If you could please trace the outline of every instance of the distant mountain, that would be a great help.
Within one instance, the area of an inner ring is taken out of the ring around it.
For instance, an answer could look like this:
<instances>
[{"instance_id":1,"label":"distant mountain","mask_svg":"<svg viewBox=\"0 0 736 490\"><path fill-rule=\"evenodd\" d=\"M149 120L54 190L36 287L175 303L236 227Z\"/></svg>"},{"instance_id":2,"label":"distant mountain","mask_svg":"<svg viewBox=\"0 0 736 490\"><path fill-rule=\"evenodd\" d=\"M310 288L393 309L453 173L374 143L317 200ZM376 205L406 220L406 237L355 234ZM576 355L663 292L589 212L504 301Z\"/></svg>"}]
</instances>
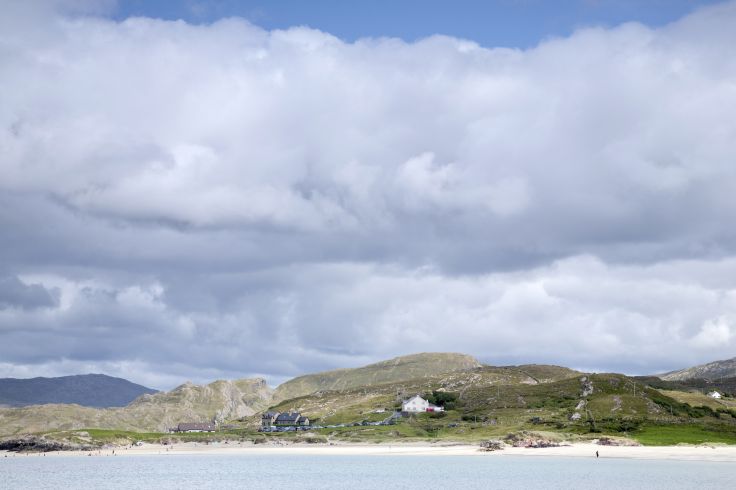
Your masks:
<instances>
[{"instance_id":1,"label":"distant mountain","mask_svg":"<svg viewBox=\"0 0 736 490\"><path fill-rule=\"evenodd\" d=\"M142 395L124 408L94 408L68 404L43 405L0 409L0 436L61 430L73 430L87 428L102 428L143 431L164 431L183 422L227 421L252 415L267 407L272 393L262 378L229 381L216 381L207 385L197 385L186 383L170 391Z\"/></svg>"},{"instance_id":2,"label":"distant mountain","mask_svg":"<svg viewBox=\"0 0 736 490\"><path fill-rule=\"evenodd\" d=\"M300 376L278 386L274 392L274 400L280 401L298 397L321 391L343 390L353 388L391 382L395 382L428 377L440 374L475 369L483 366L478 360L469 355L452 353L420 353L399 357L358 368L341 369Z\"/></svg>"},{"instance_id":3,"label":"distant mountain","mask_svg":"<svg viewBox=\"0 0 736 490\"><path fill-rule=\"evenodd\" d=\"M722 378L736 377L736 357L731 359L718 361L666 373L658 376L662 379L669 381L681 381L691 379L703 379L713 381Z\"/></svg>"},{"instance_id":4,"label":"distant mountain","mask_svg":"<svg viewBox=\"0 0 736 490\"><path fill-rule=\"evenodd\" d=\"M49 378L41 377L28 379L6 378L0 378L0 405L16 407L45 404L75 404L90 407L121 407L127 405L142 394L152 394L158 391L131 382L127 380L100 374L87 374Z\"/></svg>"}]
</instances>

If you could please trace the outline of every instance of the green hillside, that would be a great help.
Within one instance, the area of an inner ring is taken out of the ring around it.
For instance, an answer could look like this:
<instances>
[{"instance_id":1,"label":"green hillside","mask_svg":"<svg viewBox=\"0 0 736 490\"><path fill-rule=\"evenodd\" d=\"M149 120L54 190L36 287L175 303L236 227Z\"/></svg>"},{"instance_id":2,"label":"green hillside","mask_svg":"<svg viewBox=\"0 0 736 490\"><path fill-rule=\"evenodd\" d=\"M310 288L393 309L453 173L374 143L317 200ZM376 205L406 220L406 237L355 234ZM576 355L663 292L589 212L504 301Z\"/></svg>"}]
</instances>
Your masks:
<instances>
[{"instance_id":1,"label":"green hillside","mask_svg":"<svg viewBox=\"0 0 736 490\"><path fill-rule=\"evenodd\" d=\"M352 388L390 382L394 382L432 376L439 374L474 369L482 366L480 362L468 355L451 353L421 353L404 356L358 368L348 369L342 369L301 376L288 381L277 387L274 393L274 400L279 401L302 396L321 391L345 390Z\"/></svg>"},{"instance_id":2,"label":"green hillside","mask_svg":"<svg viewBox=\"0 0 736 490\"><path fill-rule=\"evenodd\" d=\"M278 411L294 410L304 412L324 423L330 424L366 420L380 420L386 417L379 410L392 411L400 405L401 400L414 395L439 390L457 394L466 411L473 411L476 406L489 407L488 403L509 404L508 397L520 390L527 390L534 386L580 376L578 372L569 369L552 366L527 365L516 367L497 367L485 366L472 369L410 379L395 382L379 383L336 391L323 390L307 395L277 402L271 409ZM512 398L516 400L515 393Z\"/></svg>"},{"instance_id":3,"label":"green hillside","mask_svg":"<svg viewBox=\"0 0 736 490\"><path fill-rule=\"evenodd\" d=\"M490 438L502 438L511 433L541 433L549 439L597 438L603 436L629 439L652 445L696 441L736 443L736 410L730 408L727 403L712 407L704 397L694 398L683 391L663 392L621 374L584 374L552 366L484 367L468 371L339 391L325 391L281 402L270 408L280 411L296 410L309 415L313 422L322 425L349 424L349 426L317 431L337 440L386 442L392 440L439 439L474 442ZM451 393L455 399L443 414L421 414L399 419L397 426L350 426L355 423L380 421L400 405L401 400L413 394L432 396L432 392ZM530 378L531 373L546 381L536 381ZM256 425L257 419L252 417L251 423Z\"/></svg>"},{"instance_id":4,"label":"green hillside","mask_svg":"<svg viewBox=\"0 0 736 490\"><path fill-rule=\"evenodd\" d=\"M85 441L97 445L119 440L189 440L250 439L257 443L294 441L311 442L345 441L352 442L390 442L436 439L474 443L492 438L538 438L553 441L606 437L652 445L712 442L736 444L736 402L730 395L716 401L682 381L664 381L656 377L634 378L619 374L589 374L551 365L484 366L472 357L459 354L414 354L354 369L343 369L298 377L271 391L262 379L217 381L201 387L188 382L168 392L142 396L124 408L100 409L70 405L47 405L0 409L0 437L33 433L70 441ZM313 424L332 427L303 432L257 433L261 413L266 410L298 411L309 417ZM401 405L402 400L417 394L445 405L446 412L397 418L394 425L371 425L388 419ZM183 421L219 421L228 428L216 434L169 435L162 432Z\"/></svg>"}]
</instances>

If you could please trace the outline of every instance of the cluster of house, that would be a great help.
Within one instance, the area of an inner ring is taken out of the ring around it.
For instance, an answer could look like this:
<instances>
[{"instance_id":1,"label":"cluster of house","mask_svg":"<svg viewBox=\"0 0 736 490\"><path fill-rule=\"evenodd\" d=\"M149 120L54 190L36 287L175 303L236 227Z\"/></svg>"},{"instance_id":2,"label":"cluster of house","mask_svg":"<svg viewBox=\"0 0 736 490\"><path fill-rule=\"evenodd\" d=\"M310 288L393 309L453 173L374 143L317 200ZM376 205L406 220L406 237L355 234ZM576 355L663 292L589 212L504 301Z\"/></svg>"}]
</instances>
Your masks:
<instances>
[{"instance_id":1,"label":"cluster of house","mask_svg":"<svg viewBox=\"0 0 736 490\"><path fill-rule=\"evenodd\" d=\"M282 412L268 411L261 415L261 431L288 430L299 430L313 428L324 428L321 426L311 426L309 418L297 412ZM432 404L427 400L417 395L402 402L401 413L406 414L414 413L439 412L444 412L444 407ZM359 425L394 425L396 416L400 416L399 412L396 413L384 421L378 422L367 422L348 424L340 424L324 427L341 427ZM374 413L382 413L386 411L383 409L374 411Z\"/></svg>"},{"instance_id":2,"label":"cluster of house","mask_svg":"<svg viewBox=\"0 0 736 490\"><path fill-rule=\"evenodd\" d=\"M177 427L170 429L170 432L215 432L216 428L215 424L209 422L205 423L188 422L178 424Z\"/></svg>"},{"instance_id":3,"label":"cluster of house","mask_svg":"<svg viewBox=\"0 0 736 490\"><path fill-rule=\"evenodd\" d=\"M424 399L421 396L417 395L402 402L402 412L411 413L438 412L444 412L444 407L431 404L429 401Z\"/></svg>"},{"instance_id":4,"label":"cluster of house","mask_svg":"<svg viewBox=\"0 0 736 490\"><path fill-rule=\"evenodd\" d=\"M298 412L282 412L284 413L270 411L263 414L261 418L261 424L262 428L281 427L298 427L309 426L310 422L308 417L302 415Z\"/></svg>"}]
</instances>

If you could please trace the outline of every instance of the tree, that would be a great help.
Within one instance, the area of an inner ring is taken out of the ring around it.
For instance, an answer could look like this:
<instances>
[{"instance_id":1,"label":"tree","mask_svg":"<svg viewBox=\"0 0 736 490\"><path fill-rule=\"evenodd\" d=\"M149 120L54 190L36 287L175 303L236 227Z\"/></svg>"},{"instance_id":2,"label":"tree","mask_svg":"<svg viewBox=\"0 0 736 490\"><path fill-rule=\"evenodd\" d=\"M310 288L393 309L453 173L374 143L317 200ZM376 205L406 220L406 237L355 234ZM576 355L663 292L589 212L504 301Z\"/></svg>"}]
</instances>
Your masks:
<instances>
[{"instance_id":1,"label":"tree","mask_svg":"<svg viewBox=\"0 0 736 490\"><path fill-rule=\"evenodd\" d=\"M457 394L443 391L434 390L430 393L426 393L424 397L431 404L444 407L446 409L453 409L457 400Z\"/></svg>"}]
</instances>

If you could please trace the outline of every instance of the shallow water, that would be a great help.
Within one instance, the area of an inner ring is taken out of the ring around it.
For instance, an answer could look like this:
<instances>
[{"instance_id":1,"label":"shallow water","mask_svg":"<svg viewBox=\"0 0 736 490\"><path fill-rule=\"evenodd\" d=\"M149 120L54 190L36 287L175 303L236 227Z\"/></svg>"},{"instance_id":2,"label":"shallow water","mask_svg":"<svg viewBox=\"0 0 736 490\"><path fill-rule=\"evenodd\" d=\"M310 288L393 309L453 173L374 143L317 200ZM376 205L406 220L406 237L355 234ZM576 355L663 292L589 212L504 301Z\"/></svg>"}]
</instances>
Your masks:
<instances>
[{"instance_id":1,"label":"shallow water","mask_svg":"<svg viewBox=\"0 0 736 490\"><path fill-rule=\"evenodd\" d=\"M408 456L242 455L182 455L99 457L69 456L46 457L32 455L0 458L0 488L155 488L160 489L181 488L318 489L347 488L351 490L388 488L395 489L439 488L486 489L540 488L545 489L650 489L731 488L734 482L734 464L712 462L503 456Z\"/></svg>"}]
</instances>

